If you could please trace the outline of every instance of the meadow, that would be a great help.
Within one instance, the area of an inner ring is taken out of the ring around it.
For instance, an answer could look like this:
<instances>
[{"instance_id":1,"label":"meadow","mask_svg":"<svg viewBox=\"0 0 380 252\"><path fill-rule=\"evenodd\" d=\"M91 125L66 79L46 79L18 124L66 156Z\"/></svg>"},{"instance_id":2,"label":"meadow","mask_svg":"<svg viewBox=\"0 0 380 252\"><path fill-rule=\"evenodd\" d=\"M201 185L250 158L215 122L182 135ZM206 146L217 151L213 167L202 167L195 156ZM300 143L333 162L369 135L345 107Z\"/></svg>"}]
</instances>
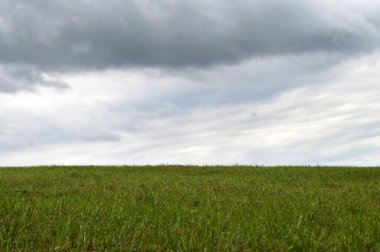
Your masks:
<instances>
[{"instance_id":1,"label":"meadow","mask_svg":"<svg viewBox=\"0 0 380 252\"><path fill-rule=\"evenodd\" d=\"M380 168L326 167L218 167L175 166L107 167L54 167L0 168L0 251L190 251L380 251Z\"/></svg>"}]
</instances>

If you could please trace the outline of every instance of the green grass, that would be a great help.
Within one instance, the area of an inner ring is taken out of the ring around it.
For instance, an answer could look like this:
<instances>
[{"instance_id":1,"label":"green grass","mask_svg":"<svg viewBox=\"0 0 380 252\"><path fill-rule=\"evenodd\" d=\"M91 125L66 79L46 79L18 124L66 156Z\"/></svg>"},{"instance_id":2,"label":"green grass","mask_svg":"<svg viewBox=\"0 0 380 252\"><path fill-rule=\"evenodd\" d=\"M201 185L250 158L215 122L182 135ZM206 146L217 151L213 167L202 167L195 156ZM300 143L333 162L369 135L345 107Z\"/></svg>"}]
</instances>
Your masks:
<instances>
[{"instance_id":1,"label":"green grass","mask_svg":"<svg viewBox=\"0 0 380 252\"><path fill-rule=\"evenodd\" d=\"M318 251L380 251L380 168L296 167L207 167L161 166L156 167L55 167L9 168L0 169L0 251L66 251L71 250L78 251L137 251L154 250L261 251L265 250Z\"/></svg>"}]
</instances>

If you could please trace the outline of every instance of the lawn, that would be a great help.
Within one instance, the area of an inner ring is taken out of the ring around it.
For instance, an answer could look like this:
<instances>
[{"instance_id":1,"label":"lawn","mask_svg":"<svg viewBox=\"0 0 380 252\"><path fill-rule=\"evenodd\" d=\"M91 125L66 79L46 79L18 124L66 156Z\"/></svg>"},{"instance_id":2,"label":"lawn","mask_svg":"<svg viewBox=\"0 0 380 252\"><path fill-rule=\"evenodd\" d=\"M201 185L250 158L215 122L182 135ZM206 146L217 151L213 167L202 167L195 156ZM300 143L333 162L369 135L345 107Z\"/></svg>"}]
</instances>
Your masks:
<instances>
[{"instance_id":1,"label":"lawn","mask_svg":"<svg viewBox=\"0 0 380 252\"><path fill-rule=\"evenodd\" d=\"M218 251L261 251L265 250L322 251L330 250L380 251L380 168L308 167L210 167L176 166L145 166L141 167L58 167L0 168L0 251L105 251L197 250Z\"/></svg>"}]
</instances>

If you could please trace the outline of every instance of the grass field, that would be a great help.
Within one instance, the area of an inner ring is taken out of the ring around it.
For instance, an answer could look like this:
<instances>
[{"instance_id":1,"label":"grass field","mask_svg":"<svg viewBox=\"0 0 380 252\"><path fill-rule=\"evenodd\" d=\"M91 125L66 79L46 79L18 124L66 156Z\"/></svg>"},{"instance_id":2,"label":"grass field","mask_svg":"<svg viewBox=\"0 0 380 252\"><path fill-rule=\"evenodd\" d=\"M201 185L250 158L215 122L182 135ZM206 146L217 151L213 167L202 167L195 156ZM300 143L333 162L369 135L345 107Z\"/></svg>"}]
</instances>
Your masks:
<instances>
[{"instance_id":1,"label":"grass field","mask_svg":"<svg viewBox=\"0 0 380 252\"><path fill-rule=\"evenodd\" d=\"M176 250L238 251L263 250L324 251L329 250L380 251L380 168L288 167L206 167L160 166L156 167L59 167L5 168L0 170L0 251L66 251L70 250L91 251L115 251Z\"/></svg>"}]
</instances>

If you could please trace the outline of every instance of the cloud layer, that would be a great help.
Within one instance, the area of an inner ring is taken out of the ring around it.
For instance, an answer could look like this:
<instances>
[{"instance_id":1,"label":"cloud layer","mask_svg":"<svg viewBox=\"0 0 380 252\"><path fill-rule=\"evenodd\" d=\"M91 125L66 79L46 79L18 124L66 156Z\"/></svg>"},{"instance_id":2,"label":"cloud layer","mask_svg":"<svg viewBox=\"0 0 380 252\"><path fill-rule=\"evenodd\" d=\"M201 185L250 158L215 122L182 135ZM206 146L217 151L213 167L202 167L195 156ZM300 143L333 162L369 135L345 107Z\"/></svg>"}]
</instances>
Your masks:
<instances>
[{"instance_id":1,"label":"cloud layer","mask_svg":"<svg viewBox=\"0 0 380 252\"><path fill-rule=\"evenodd\" d=\"M0 59L4 63L33 65L43 69L109 68L127 66L153 66L163 67L196 66L204 67L210 65L234 62L249 58L273 55L309 53L314 52L338 52L350 54L371 50L379 45L380 39L378 14L373 9L379 10L380 4L376 1L338 1L331 3L325 0L292 1L288 0L251 1L243 0L221 2L213 0L208 1L188 0L183 1L161 0L124 1L76 0L63 1L55 0L2 0L0 4Z\"/></svg>"},{"instance_id":2,"label":"cloud layer","mask_svg":"<svg viewBox=\"0 0 380 252\"><path fill-rule=\"evenodd\" d=\"M278 0L194 1L152 0L129 1L113 0L106 1L94 0L0 0L0 151L1 165L56 164L140 164L153 163L234 164L375 164L378 159L380 124L375 115L380 113L380 74L379 55L380 45L380 2L374 0L304 1Z\"/></svg>"},{"instance_id":3,"label":"cloud layer","mask_svg":"<svg viewBox=\"0 0 380 252\"><path fill-rule=\"evenodd\" d=\"M330 164L373 165L378 164L380 121L375 117L380 111L380 92L379 88L380 70L379 54L343 62L323 74L329 74L328 78L319 78L315 84L293 86L265 98L229 99L225 92L230 89L227 84L220 86L204 85L205 81L223 79L227 81L237 75L244 77L244 69L254 66L277 65L271 60L259 64L255 61L243 63L239 66L220 67L219 72L215 69L199 73L192 80L182 81L180 77L135 71L119 71L61 76L73 87L63 93L48 89L44 89L37 93L22 93L15 95L4 95L0 97L2 134L0 148L3 164L90 164L146 164L169 163L196 164ZM247 75L248 79L255 80L254 75ZM201 97L213 97L211 102ZM279 73L284 66L277 64ZM319 75L313 74L304 80ZM241 89L247 90L242 83ZM289 57L282 60L287 62Z\"/></svg>"}]
</instances>

